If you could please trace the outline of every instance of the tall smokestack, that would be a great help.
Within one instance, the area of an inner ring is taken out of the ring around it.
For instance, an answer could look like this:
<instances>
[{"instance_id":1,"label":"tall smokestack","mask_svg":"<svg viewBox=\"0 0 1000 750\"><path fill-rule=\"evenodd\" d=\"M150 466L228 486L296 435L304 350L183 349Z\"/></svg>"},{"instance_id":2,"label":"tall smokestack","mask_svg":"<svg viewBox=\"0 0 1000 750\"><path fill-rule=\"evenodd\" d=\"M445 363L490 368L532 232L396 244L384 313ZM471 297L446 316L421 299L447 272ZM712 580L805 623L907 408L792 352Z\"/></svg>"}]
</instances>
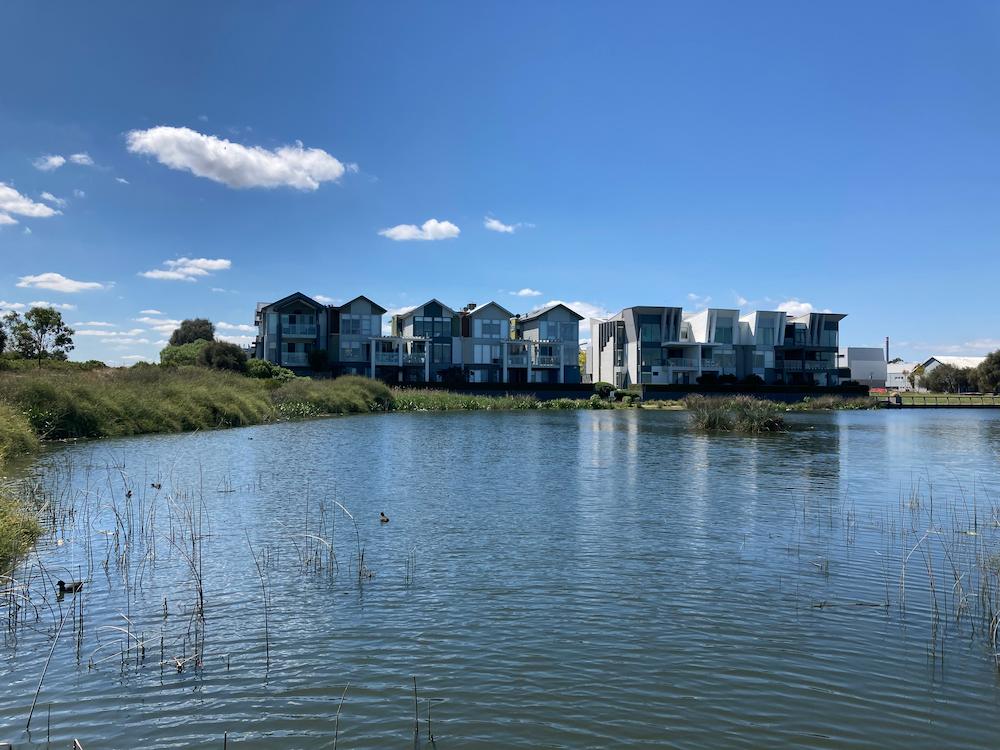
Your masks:
<instances>
[{"instance_id":1,"label":"tall smokestack","mask_svg":"<svg viewBox=\"0 0 1000 750\"><path fill-rule=\"evenodd\" d=\"M885 338L885 360L888 364L889 360L890 349L889 346L889 338L887 335Z\"/></svg>"}]
</instances>

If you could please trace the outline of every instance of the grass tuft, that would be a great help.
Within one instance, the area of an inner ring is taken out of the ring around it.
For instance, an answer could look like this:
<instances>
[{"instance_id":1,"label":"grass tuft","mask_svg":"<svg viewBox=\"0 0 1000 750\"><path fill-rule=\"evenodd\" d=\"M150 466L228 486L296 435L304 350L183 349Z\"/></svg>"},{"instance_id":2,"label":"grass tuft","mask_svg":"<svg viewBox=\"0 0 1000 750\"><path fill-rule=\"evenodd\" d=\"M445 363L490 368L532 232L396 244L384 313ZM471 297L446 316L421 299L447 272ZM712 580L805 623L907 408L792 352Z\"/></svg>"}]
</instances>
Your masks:
<instances>
[{"instance_id":1,"label":"grass tuft","mask_svg":"<svg viewBox=\"0 0 1000 750\"><path fill-rule=\"evenodd\" d=\"M747 433L780 432L786 429L783 417L784 407L774 402L745 396L738 396L721 398L715 397L689 396L683 402L690 413L693 425L699 429L710 431L737 432Z\"/></svg>"}]
</instances>

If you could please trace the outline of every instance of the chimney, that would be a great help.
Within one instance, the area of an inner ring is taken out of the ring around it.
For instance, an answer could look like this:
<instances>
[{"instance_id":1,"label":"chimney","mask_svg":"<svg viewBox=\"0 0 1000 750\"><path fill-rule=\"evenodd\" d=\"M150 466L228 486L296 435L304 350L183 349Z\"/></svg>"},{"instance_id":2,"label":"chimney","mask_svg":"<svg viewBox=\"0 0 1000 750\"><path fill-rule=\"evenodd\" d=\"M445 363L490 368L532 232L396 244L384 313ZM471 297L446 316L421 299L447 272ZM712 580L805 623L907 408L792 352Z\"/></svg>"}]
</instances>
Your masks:
<instances>
[{"instance_id":1,"label":"chimney","mask_svg":"<svg viewBox=\"0 0 1000 750\"><path fill-rule=\"evenodd\" d=\"M887 335L885 338L885 360L887 363L890 361L890 357L889 338Z\"/></svg>"},{"instance_id":2,"label":"chimney","mask_svg":"<svg viewBox=\"0 0 1000 750\"><path fill-rule=\"evenodd\" d=\"M467 310L471 312L472 311L477 307L477 303L473 302L471 302L467 304Z\"/></svg>"}]
</instances>

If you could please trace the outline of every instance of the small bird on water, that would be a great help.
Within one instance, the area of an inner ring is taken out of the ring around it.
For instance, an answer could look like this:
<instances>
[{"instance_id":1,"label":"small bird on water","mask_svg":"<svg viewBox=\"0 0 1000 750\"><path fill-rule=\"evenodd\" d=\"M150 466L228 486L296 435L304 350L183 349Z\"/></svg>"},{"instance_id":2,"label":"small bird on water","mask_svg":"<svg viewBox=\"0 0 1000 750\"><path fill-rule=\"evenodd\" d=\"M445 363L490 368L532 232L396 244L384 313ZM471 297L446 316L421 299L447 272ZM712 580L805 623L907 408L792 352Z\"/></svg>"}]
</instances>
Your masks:
<instances>
[{"instance_id":1,"label":"small bird on water","mask_svg":"<svg viewBox=\"0 0 1000 750\"><path fill-rule=\"evenodd\" d=\"M380 522L383 523L388 523L390 519L386 516L384 512L380 512Z\"/></svg>"},{"instance_id":2,"label":"small bird on water","mask_svg":"<svg viewBox=\"0 0 1000 750\"><path fill-rule=\"evenodd\" d=\"M81 581L72 581L67 583L60 579L57 583L60 595L63 595L67 593L76 593L82 590L84 583Z\"/></svg>"},{"instance_id":3,"label":"small bird on water","mask_svg":"<svg viewBox=\"0 0 1000 750\"><path fill-rule=\"evenodd\" d=\"M153 489L160 490L162 485L158 482L154 482L156 483L151 483L151 486Z\"/></svg>"}]
</instances>

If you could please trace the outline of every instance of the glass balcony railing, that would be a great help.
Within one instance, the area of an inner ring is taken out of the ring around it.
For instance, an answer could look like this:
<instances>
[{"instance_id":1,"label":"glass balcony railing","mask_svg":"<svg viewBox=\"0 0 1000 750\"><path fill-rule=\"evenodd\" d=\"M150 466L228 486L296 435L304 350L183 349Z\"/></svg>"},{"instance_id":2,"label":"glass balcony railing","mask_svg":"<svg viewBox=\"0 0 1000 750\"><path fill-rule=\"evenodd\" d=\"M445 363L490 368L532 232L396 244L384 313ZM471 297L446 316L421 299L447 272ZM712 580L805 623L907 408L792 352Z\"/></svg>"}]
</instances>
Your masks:
<instances>
[{"instance_id":1,"label":"glass balcony railing","mask_svg":"<svg viewBox=\"0 0 1000 750\"><path fill-rule=\"evenodd\" d=\"M421 352L417 353L403 353L403 365L423 365L426 361L426 353Z\"/></svg>"},{"instance_id":2,"label":"glass balcony railing","mask_svg":"<svg viewBox=\"0 0 1000 750\"><path fill-rule=\"evenodd\" d=\"M522 354L520 355L508 355L508 367L526 367L528 363L528 359L527 355Z\"/></svg>"},{"instance_id":3,"label":"glass balcony railing","mask_svg":"<svg viewBox=\"0 0 1000 750\"><path fill-rule=\"evenodd\" d=\"M692 368L698 368L698 360L693 358L668 358L666 361L667 365L671 367Z\"/></svg>"},{"instance_id":4,"label":"glass balcony railing","mask_svg":"<svg viewBox=\"0 0 1000 750\"><path fill-rule=\"evenodd\" d=\"M389 364L393 365L398 364L399 358L398 352L375 352L375 360L377 364Z\"/></svg>"},{"instance_id":5,"label":"glass balcony railing","mask_svg":"<svg viewBox=\"0 0 1000 750\"><path fill-rule=\"evenodd\" d=\"M534 363L535 366L547 367L559 365L559 357L551 355L539 355Z\"/></svg>"},{"instance_id":6,"label":"glass balcony railing","mask_svg":"<svg viewBox=\"0 0 1000 750\"><path fill-rule=\"evenodd\" d=\"M285 366L304 366L308 364L308 353L295 353L283 352L281 356L281 364Z\"/></svg>"},{"instance_id":7,"label":"glass balcony railing","mask_svg":"<svg viewBox=\"0 0 1000 750\"><path fill-rule=\"evenodd\" d=\"M298 336L315 337L317 332L317 326L314 324L282 324L281 329L283 335L292 336Z\"/></svg>"}]
</instances>

